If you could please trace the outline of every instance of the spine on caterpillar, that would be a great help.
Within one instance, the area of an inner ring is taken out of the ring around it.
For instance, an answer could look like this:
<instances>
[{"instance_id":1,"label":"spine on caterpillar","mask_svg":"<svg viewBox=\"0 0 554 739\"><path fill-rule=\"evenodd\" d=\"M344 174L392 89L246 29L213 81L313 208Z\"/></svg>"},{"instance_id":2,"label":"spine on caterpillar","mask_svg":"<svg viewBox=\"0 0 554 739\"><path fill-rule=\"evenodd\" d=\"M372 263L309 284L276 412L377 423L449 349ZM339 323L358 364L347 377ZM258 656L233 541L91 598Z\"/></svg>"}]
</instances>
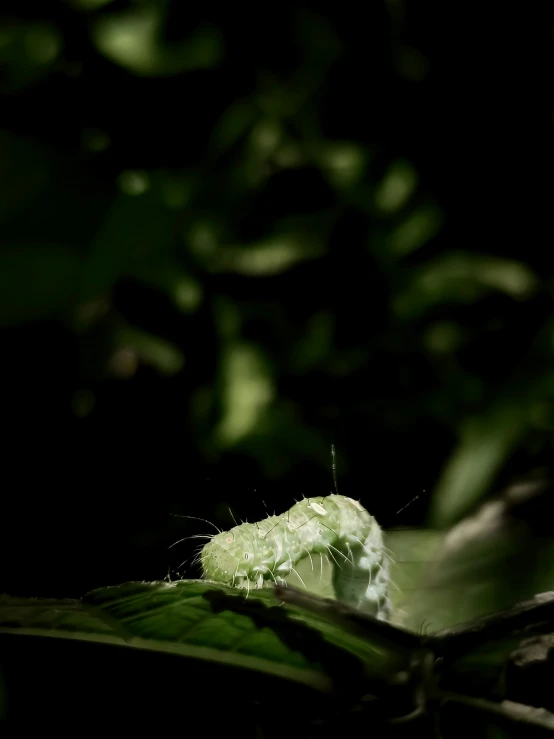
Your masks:
<instances>
[{"instance_id":1,"label":"spine on caterpillar","mask_svg":"<svg viewBox=\"0 0 554 739\"><path fill-rule=\"evenodd\" d=\"M202 550L201 559L204 575L207 579L245 589L260 588L271 582L282 583L299 561L315 553L328 557L333 566L332 577L335 594L339 601L387 621L390 614L389 586L390 582L388 559L384 550L382 531L377 522L358 501L338 494L301 500L287 512L279 516L271 516L258 523L244 523L213 537Z\"/></svg>"}]
</instances>

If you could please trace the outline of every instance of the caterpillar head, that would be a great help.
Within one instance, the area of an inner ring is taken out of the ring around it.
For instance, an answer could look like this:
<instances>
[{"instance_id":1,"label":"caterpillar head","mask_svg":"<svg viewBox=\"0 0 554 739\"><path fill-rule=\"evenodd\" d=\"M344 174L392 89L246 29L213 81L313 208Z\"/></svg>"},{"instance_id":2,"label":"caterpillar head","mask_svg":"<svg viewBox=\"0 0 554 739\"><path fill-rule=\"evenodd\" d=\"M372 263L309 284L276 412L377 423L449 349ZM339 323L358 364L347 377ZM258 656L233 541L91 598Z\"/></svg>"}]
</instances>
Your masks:
<instances>
[{"instance_id":1,"label":"caterpillar head","mask_svg":"<svg viewBox=\"0 0 554 739\"><path fill-rule=\"evenodd\" d=\"M263 583L263 576L254 565L254 552L245 547L245 537L237 535L232 531L215 535L202 549L201 559L204 575L207 579L232 585L236 587L261 587Z\"/></svg>"}]
</instances>

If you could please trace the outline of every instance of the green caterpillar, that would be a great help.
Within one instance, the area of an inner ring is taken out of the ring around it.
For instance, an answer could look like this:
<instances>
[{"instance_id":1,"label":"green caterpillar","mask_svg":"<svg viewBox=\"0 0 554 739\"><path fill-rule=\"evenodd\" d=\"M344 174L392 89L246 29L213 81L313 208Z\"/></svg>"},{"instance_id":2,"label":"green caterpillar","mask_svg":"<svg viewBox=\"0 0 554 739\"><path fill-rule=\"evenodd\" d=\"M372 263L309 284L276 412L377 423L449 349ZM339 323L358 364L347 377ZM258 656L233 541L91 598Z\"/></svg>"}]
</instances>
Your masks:
<instances>
[{"instance_id":1,"label":"green caterpillar","mask_svg":"<svg viewBox=\"0 0 554 739\"><path fill-rule=\"evenodd\" d=\"M326 497L303 499L282 515L269 517L258 523L243 523L228 531L214 535L203 548L200 556L204 577L210 580L249 590L261 588L270 583L283 584L286 576L295 571L294 566L304 558L316 554L330 557L333 563L332 583L337 600L383 620L388 620L390 612L388 559L384 550L382 531L376 521L359 502L347 497L333 494Z\"/></svg>"}]
</instances>

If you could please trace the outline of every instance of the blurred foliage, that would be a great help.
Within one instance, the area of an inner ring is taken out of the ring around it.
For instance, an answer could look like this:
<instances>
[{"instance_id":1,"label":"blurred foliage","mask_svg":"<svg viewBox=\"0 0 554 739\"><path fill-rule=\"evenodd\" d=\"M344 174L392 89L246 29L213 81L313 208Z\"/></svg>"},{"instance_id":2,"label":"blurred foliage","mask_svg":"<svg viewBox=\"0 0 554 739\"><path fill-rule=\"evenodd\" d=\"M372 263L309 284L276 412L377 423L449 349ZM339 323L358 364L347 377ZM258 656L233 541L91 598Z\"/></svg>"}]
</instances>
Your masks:
<instances>
[{"instance_id":1,"label":"blurred foliage","mask_svg":"<svg viewBox=\"0 0 554 739\"><path fill-rule=\"evenodd\" d=\"M282 5L277 13L153 0L71 0L39 3L5 2L0 22L0 98L3 112L0 139L0 324L4 330L11 453L26 490L56 479L56 491L20 529L44 544L67 530L60 517L80 506L69 546L77 546L88 519L96 546L99 525L107 536L106 509L116 522L141 517L128 541L119 527L121 573L151 560L151 551L177 533L176 525L160 522L170 509L200 515L227 526L226 504L243 505L242 515L257 519L264 497L283 511L299 491L315 494L330 487L330 443L337 444L341 493L356 496L385 523L416 494L412 520L442 527L455 523L512 478L549 465L554 424L552 268L543 245L522 240L513 228L519 193L507 198L509 157L490 134L496 123L485 95L479 102L479 124L472 119L472 103L451 75L449 39L429 30L438 5L380 1L363 16L340 7L325 12L309 6ZM481 80L483 59L475 48L474 64L465 69L464 85ZM145 552L144 561L122 553L126 545ZM65 547L48 565L54 571L66 560ZM144 503L136 495L143 486L151 491ZM88 586L104 584L89 573Z\"/></svg>"}]
</instances>

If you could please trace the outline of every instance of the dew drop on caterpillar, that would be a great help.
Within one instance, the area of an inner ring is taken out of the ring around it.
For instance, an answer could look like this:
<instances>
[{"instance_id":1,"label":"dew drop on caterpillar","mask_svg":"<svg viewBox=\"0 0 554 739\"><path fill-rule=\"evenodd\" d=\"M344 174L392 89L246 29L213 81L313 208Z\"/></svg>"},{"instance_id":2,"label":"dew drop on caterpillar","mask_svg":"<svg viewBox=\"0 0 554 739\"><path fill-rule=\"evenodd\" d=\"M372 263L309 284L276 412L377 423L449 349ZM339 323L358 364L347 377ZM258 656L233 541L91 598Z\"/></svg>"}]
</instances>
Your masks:
<instances>
[{"instance_id":1,"label":"dew drop on caterpillar","mask_svg":"<svg viewBox=\"0 0 554 739\"><path fill-rule=\"evenodd\" d=\"M285 577L296 571L294 566L306 557L317 554L329 557L332 564L332 583L337 600L383 620L388 620L390 613L389 585L390 579L388 562L380 526L358 501L336 494L323 497L303 499L282 515L269 517L259 523L243 523L226 532L214 535L201 551L200 557L204 578L248 590L260 588L273 582L283 584Z\"/></svg>"}]
</instances>

